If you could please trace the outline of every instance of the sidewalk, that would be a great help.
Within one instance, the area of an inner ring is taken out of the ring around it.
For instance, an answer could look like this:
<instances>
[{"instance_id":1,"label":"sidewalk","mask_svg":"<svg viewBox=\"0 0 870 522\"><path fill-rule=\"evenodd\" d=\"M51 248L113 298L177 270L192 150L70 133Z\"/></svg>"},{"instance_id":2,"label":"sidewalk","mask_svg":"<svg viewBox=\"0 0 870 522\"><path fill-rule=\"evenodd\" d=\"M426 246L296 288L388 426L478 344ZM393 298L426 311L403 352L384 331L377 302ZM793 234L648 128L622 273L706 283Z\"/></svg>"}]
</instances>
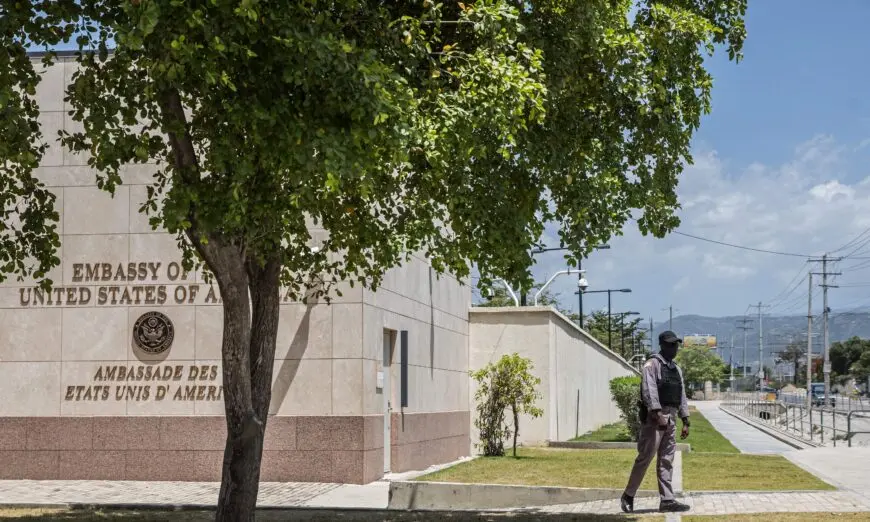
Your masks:
<instances>
[{"instance_id":1,"label":"sidewalk","mask_svg":"<svg viewBox=\"0 0 870 522\"><path fill-rule=\"evenodd\" d=\"M724 412L720 408L720 401L697 401L691 403L710 421L712 425L742 453L757 454L783 454L794 451L794 448Z\"/></svg>"},{"instance_id":2,"label":"sidewalk","mask_svg":"<svg viewBox=\"0 0 870 522\"><path fill-rule=\"evenodd\" d=\"M184 482L107 481L60 481L4 480L0 482L0 504L43 505L90 504L196 506L212 507L216 505L220 483ZM310 483L283 483L265 482L260 484L258 506L264 507L387 508L389 482L379 481L365 485Z\"/></svg>"},{"instance_id":3,"label":"sidewalk","mask_svg":"<svg viewBox=\"0 0 870 522\"><path fill-rule=\"evenodd\" d=\"M825 481L841 489L870 498L870 474L867 469L870 464L870 448L864 447L859 448L855 447L851 448L841 446L836 448L830 447L824 447L790 452L783 455L789 460Z\"/></svg>"}]
</instances>

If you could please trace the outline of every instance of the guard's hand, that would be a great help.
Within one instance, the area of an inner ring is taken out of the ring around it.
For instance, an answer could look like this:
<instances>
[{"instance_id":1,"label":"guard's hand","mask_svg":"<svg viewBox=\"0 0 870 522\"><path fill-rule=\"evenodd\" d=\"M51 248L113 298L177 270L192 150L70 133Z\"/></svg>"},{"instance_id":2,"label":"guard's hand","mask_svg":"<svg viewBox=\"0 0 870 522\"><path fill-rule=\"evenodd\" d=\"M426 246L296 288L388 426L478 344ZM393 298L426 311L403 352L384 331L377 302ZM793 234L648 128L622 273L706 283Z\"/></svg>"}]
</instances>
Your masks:
<instances>
[{"instance_id":1,"label":"guard's hand","mask_svg":"<svg viewBox=\"0 0 870 522\"><path fill-rule=\"evenodd\" d=\"M688 426L684 424L682 427L680 438L682 440L686 439L689 435L689 426Z\"/></svg>"}]
</instances>

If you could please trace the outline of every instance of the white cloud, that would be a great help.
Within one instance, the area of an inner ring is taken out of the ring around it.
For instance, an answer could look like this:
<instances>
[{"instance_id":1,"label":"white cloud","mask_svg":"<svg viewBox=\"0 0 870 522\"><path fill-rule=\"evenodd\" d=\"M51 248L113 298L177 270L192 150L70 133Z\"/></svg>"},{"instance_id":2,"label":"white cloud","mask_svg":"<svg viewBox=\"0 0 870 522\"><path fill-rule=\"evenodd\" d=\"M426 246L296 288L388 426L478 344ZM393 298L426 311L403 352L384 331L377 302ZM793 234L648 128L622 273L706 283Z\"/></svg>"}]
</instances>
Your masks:
<instances>
[{"instance_id":1,"label":"white cloud","mask_svg":"<svg viewBox=\"0 0 870 522\"><path fill-rule=\"evenodd\" d=\"M828 135L818 135L795 147L792 158L777 166L754 162L744 166L729 164L713 150L696 150L694 165L687 167L678 188L682 224L678 231L715 240L768 250L816 255L838 248L870 226L870 176L859 170L849 174L854 147L846 147ZM747 303L771 298L780 293L805 262L802 258L771 255L721 246L673 234L662 240L641 236L633 224L628 224L624 235L610 240L611 249L595 252L584 264L591 289L632 287L632 294L613 294L613 310L636 310L662 318L661 309L671 304L680 308L681 312L711 315L742 314ZM542 279L563 264L559 252L541 259L536 269L537 278ZM555 290L561 291L565 306L575 306L570 280L554 282ZM832 306L845 301L851 290L845 288L832 298ZM870 274L848 273L842 277L851 281L870 280ZM606 293L589 297L589 308L600 306L599 298L606 304ZM789 297L800 305L799 295L806 292L804 285ZM791 310L773 310L779 312L806 313L798 307Z\"/></svg>"}]
</instances>

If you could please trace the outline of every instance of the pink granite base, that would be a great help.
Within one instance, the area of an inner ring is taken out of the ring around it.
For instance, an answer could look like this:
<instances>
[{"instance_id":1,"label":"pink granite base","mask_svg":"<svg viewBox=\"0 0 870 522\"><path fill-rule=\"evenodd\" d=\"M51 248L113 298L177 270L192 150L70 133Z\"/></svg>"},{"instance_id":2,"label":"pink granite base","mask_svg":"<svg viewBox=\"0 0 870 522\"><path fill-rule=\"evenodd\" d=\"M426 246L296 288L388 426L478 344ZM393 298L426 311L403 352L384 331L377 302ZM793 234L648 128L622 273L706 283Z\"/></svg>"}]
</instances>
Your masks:
<instances>
[{"instance_id":1,"label":"pink granite base","mask_svg":"<svg viewBox=\"0 0 870 522\"><path fill-rule=\"evenodd\" d=\"M391 467L393 472L399 472L425 469L432 465L450 462L470 454L470 411L453 411L451 412L405 413L393 413L391 420Z\"/></svg>"},{"instance_id":2,"label":"pink granite base","mask_svg":"<svg viewBox=\"0 0 870 522\"><path fill-rule=\"evenodd\" d=\"M0 479L120 480L171 481L220 481L226 431L224 418L219 416L129 417L0 417ZM364 484L380 479L384 469L384 446L383 415L365 416L322 416L272 417L268 420L260 480L283 482L326 482ZM433 464L449 462L469 453L469 412L447 412L443 413L393 414L390 450L392 471L398 472L425 468Z\"/></svg>"},{"instance_id":3,"label":"pink granite base","mask_svg":"<svg viewBox=\"0 0 870 522\"><path fill-rule=\"evenodd\" d=\"M0 479L61 479L176 481L220 481L226 430L224 418L203 416L180 417L60 417L0 418ZM262 481L308 481L364 484L378 479L383 475L383 417L377 416L273 417L268 421L261 474Z\"/></svg>"}]
</instances>

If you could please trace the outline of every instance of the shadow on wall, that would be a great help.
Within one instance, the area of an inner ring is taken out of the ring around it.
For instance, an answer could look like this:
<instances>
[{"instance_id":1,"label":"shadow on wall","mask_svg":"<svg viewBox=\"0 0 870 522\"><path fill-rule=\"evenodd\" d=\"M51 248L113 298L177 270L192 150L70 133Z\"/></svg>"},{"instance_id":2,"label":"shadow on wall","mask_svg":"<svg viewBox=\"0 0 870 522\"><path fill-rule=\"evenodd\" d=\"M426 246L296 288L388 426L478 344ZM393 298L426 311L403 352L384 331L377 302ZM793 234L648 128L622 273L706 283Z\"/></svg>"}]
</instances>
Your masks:
<instances>
[{"instance_id":1,"label":"shadow on wall","mask_svg":"<svg viewBox=\"0 0 870 522\"><path fill-rule=\"evenodd\" d=\"M272 399L270 405L270 413L274 413L283 402L286 397L298 371L301 360L309 344L311 313L314 304L308 303L305 312L295 333L286 359L282 360L280 368L277 369L277 377L274 381L272 389Z\"/></svg>"}]
</instances>

